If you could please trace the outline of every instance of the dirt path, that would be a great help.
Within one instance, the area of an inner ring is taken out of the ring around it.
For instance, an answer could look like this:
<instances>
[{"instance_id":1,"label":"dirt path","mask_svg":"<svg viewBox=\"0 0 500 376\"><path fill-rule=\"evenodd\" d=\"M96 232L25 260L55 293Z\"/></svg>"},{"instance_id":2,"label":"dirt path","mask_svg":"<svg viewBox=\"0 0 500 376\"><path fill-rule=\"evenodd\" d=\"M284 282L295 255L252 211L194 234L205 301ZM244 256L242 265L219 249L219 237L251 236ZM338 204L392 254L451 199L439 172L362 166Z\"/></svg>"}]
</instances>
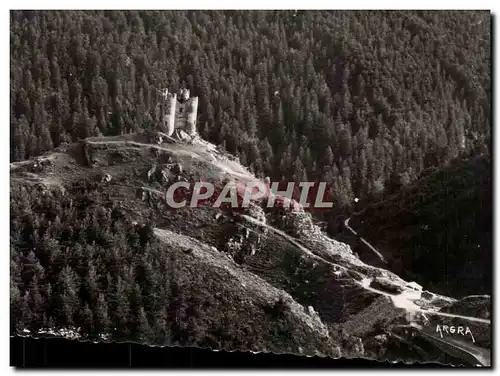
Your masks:
<instances>
[{"instance_id":1,"label":"dirt path","mask_svg":"<svg viewBox=\"0 0 500 376\"><path fill-rule=\"evenodd\" d=\"M254 218L247 215L241 215L242 218L254 224L265 228L285 239L305 253L313 258L318 259L337 268L347 271L349 271L349 269L343 266L326 260L314 254L310 250L303 246L292 237L284 232Z\"/></svg>"},{"instance_id":2,"label":"dirt path","mask_svg":"<svg viewBox=\"0 0 500 376\"><path fill-rule=\"evenodd\" d=\"M487 367L491 367L491 353L489 349L485 349L471 344L458 339L449 338L445 339L444 338L440 338L434 334L428 333L421 330L417 330L418 334L429 341L436 343L439 347L444 348L449 347L452 353L457 351L460 352L465 353L470 360L474 359L483 366Z\"/></svg>"},{"instance_id":3,"label":"dirt path","mask_svg":"<svg viewBox=\"0 0 500 376\"><path fill-rule=\"evenodd\" d=\"M469 321L487 324L491 324L490 320L475 317L459 315L424 309L414 303L421 298L421 293L418 291L410 291L406 290L401 293L396 295L370 287L371 279L366 278L359 282L365 289L373 292L390 297L395 307L407 310L409 313L416 312L420 312L429 315L434 315L453 318L457 318Z\"/></svg>"},{"instance_id":4,"label":"dirt path","mask_svg":"<svg viewBox=\"0 0 500 376\"><path fill-rule=\"evenodd\" d=\"M381 261L386 264L387 263L385 259L381 253L374 247L362 237L359 236L356 231L349 226L349 222L351 218L349 217L344 221L344 225L351 233L359 238L372 252L376 254Z\"/></svg>"}]
</instances>

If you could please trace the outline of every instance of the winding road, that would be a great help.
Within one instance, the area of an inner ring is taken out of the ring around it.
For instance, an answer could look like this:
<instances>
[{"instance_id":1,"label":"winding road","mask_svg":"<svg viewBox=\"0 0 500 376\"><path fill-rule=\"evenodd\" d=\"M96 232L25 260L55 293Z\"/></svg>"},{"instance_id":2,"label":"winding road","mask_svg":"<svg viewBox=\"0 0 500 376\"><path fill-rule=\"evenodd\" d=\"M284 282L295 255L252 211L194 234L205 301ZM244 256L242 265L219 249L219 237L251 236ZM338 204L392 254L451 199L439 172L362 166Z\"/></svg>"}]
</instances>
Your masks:
<instances>
[{"instance_id":1,"label":"winding road","mask_svg":"<svg viewBox=\"0 0 500 376\"><path fill-rule=\"evenodd\" d=\"M432 342L443 350L451 355L467 359L471 363L489 367L491 366L490 349L486 349L464 341L454 338L449 338L443 339L436 336L435 333L428 333L414 324L411 326L416 330L417 334L428 341ZM491 325L491 320L442 312L425 309L415 304L415 301L420 299L420 292L415 291L410 294L406 291L396 295L391 294L371 287L371 279L367 278L359 283L366 289L376 293L390 297L395 307L404 309L408 312L419 312L423 314L460 319L467 321ZM347 218L344 222L345 228L358 238L385 263L387 263L380 252L363 238L359 236L357 232L348 225L351 218Z\"/></svg>"},{"instance_id":2,"label":"winding road","mask_svg":"<svg viewBox=\"0 0 500 376\"><path fill-rule=\"evenodd\" d=\"M411 290L411 292L406 291L396 295L376 289L370 286L372 279L370 278L364 278L360 281L356 281L361 287L372 292L390 297L393 302L395 307L405 309L410 312L420 312L428 314L461 319L479 323L490 324L490 320L474 317L448 313L424 309L414 303L414 301L421 299L421 292L419 291ZM308 249L297 242L294 238L287 234L285 232L247 215L241 215L241 217L247 221L266 228L284 238L309 255L316 258L320 258ZM347 270L347 267L327 261L321 258L322 261L342 269ZM375 249L375 248L370 245L371 248Z\"/></svg>"},{"instance_id":3,"label":"winding road","mask_svg":"<svg viewBox=\"0 0 500 376\"><path fill-rule=\"evenodd\" d=\"M382 254L374 247L362 237L359 236L356 231L349 226L349 222L351 218L351 216L344 221L344 226L354 235L359 238L361 242L367 246L372 252L376 254L381 261L386 264L387 263Z\"/></svg>"},{"instance_id":4,"label":"winding road","mask_svg":"<svg viewBox=\"0 0 500 376\"><path fill-rule=\"evenodd\" d=\"M486 367L491 367L491 354L490 350L481 347L457 338L441 338L434 333L429 332L414 325L415 334L428 341L433 343L447 353L465 360L474 365L480 365Z\"/></svg>"},{"instance_id":5,"label":"winding road","mask_svg":"<svg viewBox=\"0 0 500 376\"><path fill-rule=\"evenodd\" d=\"M411 294L406 290L398 294L394 294L376 289L370 286L372 279L370 278L366 278L359 282L358 282L363 288L372 292L389 297L392 301L395 307L403 309L409 312L420 312L429 315L433 315L452 318L456 318L472 322L481 323L489 325L491 324L491 320L471 316L467 316L436 311L423 308L414 303L422 297L419 291L411 291Z\"/></svg>"}]
</instances>

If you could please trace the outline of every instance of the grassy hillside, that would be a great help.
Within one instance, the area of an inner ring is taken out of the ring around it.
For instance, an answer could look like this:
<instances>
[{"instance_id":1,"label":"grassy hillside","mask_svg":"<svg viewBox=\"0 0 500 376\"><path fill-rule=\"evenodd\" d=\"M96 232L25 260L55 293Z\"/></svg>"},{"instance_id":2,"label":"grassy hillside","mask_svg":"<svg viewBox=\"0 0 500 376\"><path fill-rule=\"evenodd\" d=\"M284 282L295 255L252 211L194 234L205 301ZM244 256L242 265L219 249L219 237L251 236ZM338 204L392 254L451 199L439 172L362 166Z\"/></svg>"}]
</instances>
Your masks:
<instances>
[{"instance_id":1,"label":"grassy hillside","mask_svg":"<svg viewBox=\"0 0 500 376\"><path fill-rule=\"evenodd\" d=\"M482 156L468 160L457 162L446 168L429 172L416 183L404 191L368 208L360 215L352 218L351 225L380 250L389 261L390 268L404 278L417 280L428 289L450 295L461 296L468 294L491 294L492 212L491 181L491 161L489 156Z\"/></svg>"}]
</instances>

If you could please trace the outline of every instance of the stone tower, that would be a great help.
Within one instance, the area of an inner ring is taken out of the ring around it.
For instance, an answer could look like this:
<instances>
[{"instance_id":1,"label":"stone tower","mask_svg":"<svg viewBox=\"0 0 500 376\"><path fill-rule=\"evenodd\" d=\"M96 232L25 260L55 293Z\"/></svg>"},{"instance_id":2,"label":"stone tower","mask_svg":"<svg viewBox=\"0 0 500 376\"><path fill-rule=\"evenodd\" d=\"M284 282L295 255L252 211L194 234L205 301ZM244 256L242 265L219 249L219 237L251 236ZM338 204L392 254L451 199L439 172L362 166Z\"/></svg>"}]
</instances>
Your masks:
<instances>
[{"instance_id":1,"label":"stone tower","mask_svg":"<svg viewBox=\"0 0 500 376\"><path fill-rule=\"evenodd\" d=\"M193 135L197 133L196 125L197 115L198 101L198 97L193 97L189 102L189 106L187 114L187 130L188 134Z\"/></svg>"},{"instance_id":2,"label":"stone tower","mask_svg":"<svg viewBox=\"0 0 500 376\"><path fill-rule=\"evenodd\" d=\"M163 95L166 101L166 110L164 116L164 122L166 133L170 136L173 134L175 127L176 105L177 101L177 95L169 93L166 88Z\"/></svg>"},{"instance_id":3,"label":"stone tower","mask_svg":"<svg viewBox=\"0 0 500 376\"><path fill-rule=\"evenodd\" d=\"M198 97L190 97L190 93L188 89L182 89L179 94L179 96L168 92L166 88L163 94L166 101L166 110L164 116L164 125L167 133L170 137L176 129L182 129L190 135L192 136L197 133L196 126L198 102Z\"/></svg>"}]
</instances>

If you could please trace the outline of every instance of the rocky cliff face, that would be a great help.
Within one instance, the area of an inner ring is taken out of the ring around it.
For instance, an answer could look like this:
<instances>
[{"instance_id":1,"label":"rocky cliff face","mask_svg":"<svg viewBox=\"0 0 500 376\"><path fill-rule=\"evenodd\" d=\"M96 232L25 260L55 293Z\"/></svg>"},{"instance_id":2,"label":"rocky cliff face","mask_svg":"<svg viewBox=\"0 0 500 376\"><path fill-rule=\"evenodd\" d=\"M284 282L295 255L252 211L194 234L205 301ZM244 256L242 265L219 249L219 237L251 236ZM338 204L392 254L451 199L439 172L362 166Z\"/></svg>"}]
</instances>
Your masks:
<instances>
[{"instance_id":1,"label":"rocky cliff face","mask_svg":"<svg viewBox=\"0 0 500 376\"><path fill-rule=\"evenodd\" d=\"M78 329L78 336L96 339L132 340L161 345L193 345L234 350L266 351L338 357L345 356L412 361L443 361L443 352L429 342L424 346L400 328L417 324L421 331L428 327L428 316L437 317L442 306L452 306L447 312L458 312L455 300L443 298L439 307L434 304L436 295L415 293L397 274L362 263L346 244L333 240L320 231L309 213L267 207L258 202L245 209L235 210L205 206L172 209L165 201L165 191L175 182L211 181L222 186L229 181L242 184L256 178L233 157L220 152L214 146L196 137L181 141L162 134L136 134L109 138L92 138L78 144L64 145L38 159L11 164L11 203L15 235L13 263L26 266L24 259L31 251L26 248L21 205L50 228L54 221L63 221L68 212L76 218L98 216L90 213L102 211L103 223L109 219L111 231L120 223L132 238L137 233L136 244L129 239L115 252L123 252L111 260L121 260L123 265L115 265L96 243L108 244L99 237L99 225L88 235L49 239L58 250L65 246L64 263L75 271L78 284L88 285L89 268L96 272L95 298L88 298L90 288L75 289L70 309L62 302L62 314L56 313L57 302L44 305L38 314L46 319L14 323L14 328L29 334L48 333L46 326L60 327L71 324ZM56 285L67 276L67 269L53 268L54 255L47 257L43 244L32 248L48 283ZM10 278L14 296L13 311L30 298L41 281L20 272L22 279ZM375 278L380 278L397 287L390 294L369 284ZM82 248L95 247L84 266L77 260ZM109 320L99 319L98 298L107 304ZM126 295L127 283L132 287L125 309L112 297ZM54 201L60 203L62 209L51 217L45 214ZM85 311L89 307L91 325L78 312ZM468 321L465 315L450 313L454 320ZM124 289L113 290L114 277ZM67 286L60 290L64 301L69 291ZM475 324L489 328L489 323L485 320ZM160 322L156 312L162 312Z\"/></svg>"}]
</instances>

